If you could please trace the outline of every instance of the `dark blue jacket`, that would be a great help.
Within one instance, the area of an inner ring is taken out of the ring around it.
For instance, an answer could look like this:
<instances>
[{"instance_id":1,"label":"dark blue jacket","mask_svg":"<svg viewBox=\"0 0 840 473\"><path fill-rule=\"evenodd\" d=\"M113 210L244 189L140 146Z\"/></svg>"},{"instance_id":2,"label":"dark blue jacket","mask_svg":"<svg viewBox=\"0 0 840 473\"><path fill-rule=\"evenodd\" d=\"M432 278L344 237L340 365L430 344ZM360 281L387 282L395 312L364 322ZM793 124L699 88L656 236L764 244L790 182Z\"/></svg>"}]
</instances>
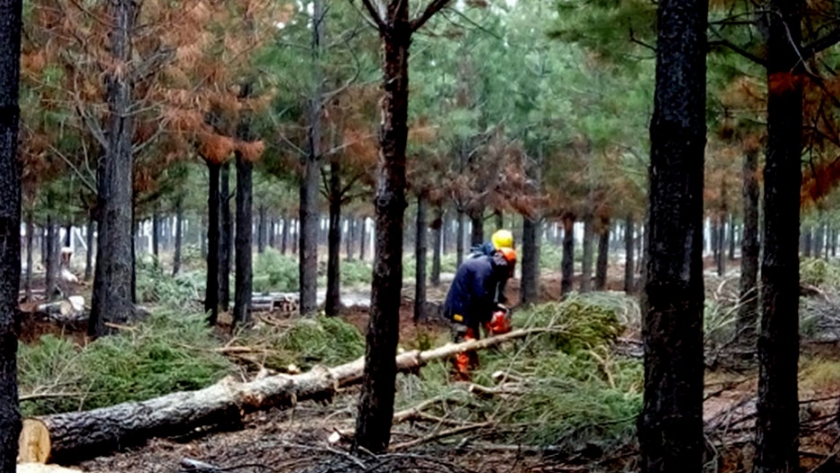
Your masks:
<instances>
[{"instance_id":1,"label":"dark blue jacket","mask_svg":"<svg viewBox=\"0 0 840 473\"><path fill-rule=\"evenodd\" d=\"M489 321L496 306L497 300L497 291L499 284L509 276L509 269L506 261L499 255L492 257L483 255L478 257L466 259L458 269L448 292L443 311L443 316L449 320L468 325L473 325ZM454 315L460 315L464 317L463 321L454 320Z\"/></svg>"},{"instance_id":2,"label":"dark blue jacket","mask_svg":"<svg viewBox=\"0 0 840 473\"><path fill-rule=\"evenodd\" d=\"M471 249L470 258L476 258L482 256L492 256L496 250L492 242L485 242L483 243L472 247Z\"/></svg>"}]
</instances>

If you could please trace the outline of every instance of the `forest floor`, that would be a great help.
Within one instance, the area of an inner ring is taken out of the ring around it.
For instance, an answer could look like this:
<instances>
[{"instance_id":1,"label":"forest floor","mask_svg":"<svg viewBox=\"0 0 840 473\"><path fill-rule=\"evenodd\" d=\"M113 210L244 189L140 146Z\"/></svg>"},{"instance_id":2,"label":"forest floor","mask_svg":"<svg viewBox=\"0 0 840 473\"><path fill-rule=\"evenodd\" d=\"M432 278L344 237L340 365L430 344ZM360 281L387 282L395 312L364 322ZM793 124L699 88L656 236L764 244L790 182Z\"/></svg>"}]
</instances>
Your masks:
<instances>
[{"instance_id":1,"label":"forest floor","mask_svg":"<svg viewBox=\"0 0 840 473\"><path fill-rule=\"evenodd\" d=\"M193 471L181 465L183 460L192 459L215 466L215 471L310 473L396 471L519 473L637 471L637 447L632 439L604 448L597 442L587 441L573 449L504 442L494 430L512 428L503 425L461 424L465 431L438 439L435 434L445 432L452 419L440 419L438 426L411 422L394 425L392 443L404 446L382 457L351 453L345 441L329 441L335 431L352 432L358 388L342 390L329 404L302 403L289 410L271 410L248 415L242 424L226 431L201 431L187 437L151 440L144 445L81 463L73 467L89 472L160 472ZM713 274L714 262L706 261L707 317L707 369L704 414L707 438L707 472L750 472L758 374L752 353L744 353L732 348L724 335L731 312L730 302L737 288L737 272L728 272L722 279ZM840 386L840 338L835 332L840 325L840 300L833 291L820 289L815 297L803 300L803 325L809 334L803 337L800 376L802 435L800 449L804 473L838 471L836 461L840 436L838 425ZM449 328L435 319L416 325L413 320L413 285L406 284L401 312L401 347L416 348L426 340L445 341ZM24 318L22 341L30 344L46 333L66 337L84 345L84 322L61 324ZM638 313L620 316L625 328L614 351L637 360L640 354ZM542 274L541 299L548 301L559 299L560 275L552 272ZM367 308L347 308L342 317L364 333L367 325ZM610 271L608 289L615 291L623 287L623 268L617 264ZM428 300L441 303L446 291L446 285L429 289ZM518 301L519 281L514 279L507 290L512 301ZM452 387L472 394L470 386ZM359 297L365 288L353 291L352 297Z\"/></svg>"}]
</instances>

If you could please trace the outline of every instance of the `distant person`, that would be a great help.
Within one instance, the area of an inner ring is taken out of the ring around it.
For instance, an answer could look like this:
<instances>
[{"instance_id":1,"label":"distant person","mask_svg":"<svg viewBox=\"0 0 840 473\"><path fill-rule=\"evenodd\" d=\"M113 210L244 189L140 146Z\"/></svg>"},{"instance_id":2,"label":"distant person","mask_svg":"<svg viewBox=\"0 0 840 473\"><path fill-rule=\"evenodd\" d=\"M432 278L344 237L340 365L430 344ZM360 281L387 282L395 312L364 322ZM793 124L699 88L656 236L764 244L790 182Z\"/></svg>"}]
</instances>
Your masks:
<instances>
[{"instance_id":1,"label":"distant person","mask_svg":"<svg viewBox=\"0 0 840 473\"><path fill-rule=\"evenodd\" d=\"M480 327L484 326L486 334L490 336L510 332L508 316L509 312L498 299L498 286L512 275L516 262L516 252L511 248L502 247L490 256L483 255L468 259L458 268L455 277L447 295L442 314L452 324L452 336L455 343L480 339ZM470 380L470 371L478 365L478 355L474 352L457 354L455 361L455 375L458 380Z\"/></svg>"}]
</instances>

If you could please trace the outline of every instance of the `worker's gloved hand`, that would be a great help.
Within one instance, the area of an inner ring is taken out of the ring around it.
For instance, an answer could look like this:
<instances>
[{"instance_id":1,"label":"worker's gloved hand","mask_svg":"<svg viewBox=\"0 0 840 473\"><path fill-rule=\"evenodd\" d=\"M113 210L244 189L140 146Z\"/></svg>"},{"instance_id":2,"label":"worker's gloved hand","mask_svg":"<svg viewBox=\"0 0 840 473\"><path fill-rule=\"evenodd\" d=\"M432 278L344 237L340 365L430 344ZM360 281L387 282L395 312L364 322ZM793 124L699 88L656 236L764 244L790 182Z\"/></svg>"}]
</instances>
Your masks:
<instances>
[{"instance_id":1,"label":"worker's gloved hand","mask_svg":"<svg viewBox=\"0 0 840 473\"><path fill-rule=\"evenodd\" d=\"M504 310L498 310L494 312L488 325L493 335L498 335L508 333L512 330L508 315L508 311Z\"/></svg>"}]
</instances>

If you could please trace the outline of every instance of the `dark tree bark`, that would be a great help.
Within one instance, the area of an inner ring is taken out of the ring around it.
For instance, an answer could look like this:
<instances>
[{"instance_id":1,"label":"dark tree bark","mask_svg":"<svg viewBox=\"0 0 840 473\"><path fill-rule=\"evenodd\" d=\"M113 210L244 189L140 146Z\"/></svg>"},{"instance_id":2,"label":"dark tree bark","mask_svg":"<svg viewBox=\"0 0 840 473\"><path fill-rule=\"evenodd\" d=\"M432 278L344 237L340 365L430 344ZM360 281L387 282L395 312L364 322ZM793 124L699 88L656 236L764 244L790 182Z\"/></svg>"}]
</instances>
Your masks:
<instances>
[{"instance_id":1,"label":"dark tree bark","mask_svg":"<svg viewBox=\"0 0 840 473\"><path fill-rule=\"evenodd\" d=\"M72 223L68 222L65 226L65 233L63 242L63 246L66 247L71 247L72 245L72 227L73 229Z\"/></svg>"},{"instance_id":2,"label":"dark tree bark","mask_svg":"<svg viewBox=\"0 0 840 473\"><path fill-rule=\"evenodd\" d=\"M442 244L442 248L441 250L443 254L448 254L450 250L451 244L450 239L450 232L451 228L449 216L448 212L442 209L441 236Z\"/></svg>"},{"instance_id":3,"label":"dark tree bark","mask_svg":"<svg viewBox=\"0 0 840 473\"><path fill-rule=\"evenodd\" d=\"M367 217L362 217L360 223L360 255L359 257L360 261L365 261L366 257L366 251L368 242L367 221Z\"/></svg>"},{"instance_id":4,"label":"dark tree bark","mask_svg":"<svg viewBox=\"0 0 840 473\"><path fill-rule=\"evenodd\" d=\"M568 294L572 291L574 272L574 239L573 230L575 219L573 216L565 216L562 221L563 225L563 243L561 269L562 276L561 283L561 295L564 296Z\"/></svg>"},{"instance_id":5,"label":"dark tree bark","mask_svg":"<svg viewBox=\"0 0 840 473\"><path fill-rule=\"evenodd\" d=\"M824 225L822 222L822 218L821 215L814 231L813 245L814 249L813 253L815 258L822 258L824 235Z\"/></svg>"},{"instance_id":6,"label":"dark tree bark","mask_svg":"<svg viewBox=\"0 0 840 473\"><path fill-rule=\"evenodd\" d=\"M583 247L582 262L582 274L580 284L580 292L585 293L590 292L592 287L593 244L593 227L592 216L587 216L584 221Z\"/></svg>"},{"instance_id":7,"label":"dark tree bark","mask_svg":"<svg viewBox=\"0 0 840 473\"><path fill-rule=\"evenodd\" d=\"M86 235L87 252L86 253L86 261L84 277L84 281L86 282L90 281L93 276L93 257L95 253L95 237L94 239L96 224L95 209L90 209L88 212L88 219Z\"/></svg>"},{"instance_id":8,"label":"dark tree bark","mask_svg":"<svg viewBox=\"0 0 840 473\"><path fill-rule=\"evenodd\" d=\"M253 293L252 254L252 208L253 198L252 163L244 159L241 154L237 154L236 159L237 181L236 194L235 273L234 322L240 324L246 324L250 322L252 291ZM243 135L248 136L244 130Z\"/></svg>"},{"instance_id":9,"label":"dark tree bark","mask_svg":"<svg viewBox=\"0 0 840 473\"><path fill-rule=\"evenodd\" d=\"M45 293L46 299L50 301L54 299L55 292L58 287L59 263L59 241L58 228L51 213L47 218L47 245L46 243L47 255L46 263Z\"/></svg>"},{"instance_id":10,"label":"dark tree bark","mask_svg":"<svg viewBox=\"0 0 840 473\"><path fill-rule=\"evenodd\" d=\"M427 242L427 234L428 232L426 218L426 208L427 204L426 195L422 194L417 197L418 204L416 222L415 255L416 262L415 283L414 318L415 324L426 321L427 315L425 310L426 302L426 288Z\"/></svg>"},{"instance_id":11,"label":"dark tree bark","mask_svg":"<svg viewBox=\"0 0 840 473\"><path fill-rule=\"evenodd\" d=\"M463 262L465 249L464 250L465 218L463 210L458 210L457 215L456 243L456 267L460 267L461 263Z\"/></svg>"},{"instance_id":12,"label":"dark tree bark","mask_svg":"<svg viewBox=\"0 0 840 473\"><path fill-rule=\"evenodd\" d=\"M704 0L666 0L658 2L656 83L653 118L650 126L651 152L649 179L649 202L647 222L644 290L642 301L645 378L644 403L638 426L642 460L641 472L702 472L704 444L702 412L703 394L703 304L704 296L702 250L703 228L704 151L706 140L706 34L708 2Z\"/></svg>"},{"instance_id":13,"label":"dark tree bark","mask_svg":"<svg viewBox=\"0 0 840 473\"><path fill-rule=\"evenodd\" d=\"M496 209L494 212L495 224L495 228L496 230L500 230L504 228L504 215L502 211L503 210Z\"/></svg>"},{"instance_id":14,"label":"dark tree bark","mask_svg":"<svg viewBox=\"0 0 840 473\"><path fill-rule=\"evenodd\" d=\"M135 210L133 207L132 212L132 230L130 238L131 244L130 263L131 267L130 286L130 291L131 303L136 306L137 303L137 274L136 267L137 258L136 256L140 222L135 220Z\"/></svg>"},{"instance_id":15,"label":"dark tree bark","mask_svg":"<svg viewBox=\"0 0 840 473\"><path fill-rule=\"evenodd\" d=\"M135 277L133 255L134 248L132 236L133 224L133 189L132 182L133 160L133 83L130 79L132 74L115 72L130 70L130 63L134 60L131 41L137 14L137 3L132 0L113 0L110 4L110 23L112 27L110 37L110 51L113 64L105 78L107 107L106 132L107 143L101 163L101 177L98 181L100 221L97 260L91 313L89 317L88 330L91 335L98 336L106 333L104 322L123 324L134 312L134 282Z\"/></svg>"},{"instance_id":16,"label":"dark tree bark","mask_svg":"<svg viewBox=\"0 0 840 473\"><path fill-rule=\"evenodd\" d=\"M329 218L328 241L327 284L327 291L325 303L325 311L327 316L338 316L341 308L340 285L340 259L341 237L341 208L342 190L340 174L340 162L336 159L330 164L329 189Z\"/></svg>"},{"instance_id":17,"label":"dark tree bark","mask_svg":"<svg viewBox=\"0 0 840 473\"><path fill-rule=\"evenodd\" d=\"M160 216L156 209L152 217L152 240L153 254L155 258L155 265L159 264L158 260L160 256L161 222Z\"/></svg>"},{"instance_id":18,"label":"dark tree bark","mask_svg":"<svg viewBox=\"0 0 840 473\"><path fill-rule=\"evenodd\" d=\"M218 319L220 300L220 235L221 231L220 212L221 203L220 194L220 182L221 164L206 161L209 172L208 215L208 225L207 229L208 239L206 291L204 311L208 314L208 321L209 325L215 325Z\"/></svg>"},{"instance_id":19,"label":"dark tree bark","mask_svg":"<svg viewBox=\"0 0 840 473\"><path fill-rule=\"evenodd\" d=\"M313 315L317 309L317 277L318 267L319 219L318 198L320 182L321 139L322 91L322 81L320 75L320 64L324 39L324 0L313 0L313 19L311 53L312 66L315 72L313 80L314 84L309 101L307 137L307 154L304 159L300 191L300 214L299 255L300 315Z\"/></svg>"},{"instance_id":20,"label":"dark tree bark","mask_svg":"<svg viewBox=\"0 0 840 473\"><path fill-rule=\"evenodd\" d=\"M635 232L635 224L633 214L628 214L625 219L625 233L624 237L625 249L625 265L624 290L627 294L631 294L635 292L635 274L634 267L635 259L634 252L635 246L634 242Z\"/></svg>"},{"instance_id":21,"label":"dark tree bark","mask_svg":"<svg viewBox=\"0 0 840 473\"><path fill-rule=\"evenodd\" d=\"M47 246L47 242L48 240L46 235L47 231L46 227L39 227L38 229L40 240L39 239L40 253L40 259L42 267L46 267L48 255Z\"/></svg>"},{"instance_id":22,"label":"dark tree bark","mask_svg":"<svg viewBox=\"0 0 840 473\"><path fill-rule=\"evenodd\" d=\"M345 258L348 262L353 260L353 253L355 238L356 229L355 224L355 219L352 217L346 217L345 220L347 226L347 230L345 236Z\"/></svg>"},{"instance_id":23,"label":"dark tree bark","mask_svg":"<svg viewBox=\"0 0 840 473\"><path fill-rule=\"evenodd\" d=\"M521 279L520 302L524 305L529 305L537 303L539 298L539 273L540 245L540 222L537 220L533 220L525 216L523 220Z\"/></svg>"},{"instance_id":24,"label":"dark tree bark","mask_svg":"<svg viewBox=\"0 0 840 473\"><path fill-rule=\"evenodd\" d=\"M7 473L15 472L21 422L18 404L17 371L16 359L19 316L18 298L21 268L20 249L21 195L21 168L17 153L18 147L18 132L20 113L18 98L19 92L22 8L22 0L0 0L0 471Z\"/></svg>"},{"instance_id":25,"label":"dark tree bark","mask_svg":"<svg viewBox=\"0 0 840 473\"><path fill-rule=\"evenodd\" d=\"M744 345L753 345L757 333L758 312L759 302L757 284L758 276L760 247L758 241L759 207L760 189L758 179L758 151L750 151L744 155L743 174L743 198L744 220L741 244L740 290L737 329L740 338L744 341Z\"/></svg>"},{"instance_id":26,"label":"dark tree bark","mask_svg":"<svg viewBox=\"0 0 840 473\"><path fill-rule=\"evenodd\" d=\"M481 245L484 241L484 224L483 209L481 210L472 212L470 216L471 224L471 246L476 246Z\"/></svg>"},{"instance_id":27,"label":"dark tree bark","mask_svg":"<svg viewBox=\"0 0 840 473\"><path fill-rule=\"evenodd\" d=\"M813 228L809 225L805 230L804 234L803 243L804 248L803 249L804 256L808 258L812 257L813 237L812 239L813 233Z\"/></svg>"},{"instance_id":28,"label":"dark tree bark","mask_svg":"<svg viewBox=\"0 0 840 473\"><path fill-rule=\"evenodd\" d=\"M175 244L173 262L173 277L179 275L181 264L183 240L183 219L184 215L183 204L183 195L179 194L175 203L176 220L175 227Z\"/></svg>"},{"instance_id":29,"label":"dark tree bark","mask_svg":"<svg viewBox=\"0 0 840 473\"><path fill-rule=\"evenodd\" d=\"M383 48L383 97L381 102L380 158L375 202L376 214L376 246L364 373L356 425L356 441L359 446L375 453L386 451L389 446L394 404L395 386L397 368L395 358L399 335L399 314L402 284L403 224L405 208L407 127L409 95L409 77L408 60L412 33L419 28L437 11L447 5L447 0L432 2L418 20L409 21L409 1L390 0L385 8L385 18L380 17L377 9L367 0L363 1L379 27Z\"/></svg>"},{"instance_id":30,"label":"dark tree bark","mask_svg":"<svg viewBox=\"0 0 840 473\"><path fill-rule=\"evenodd\" d=\"M435 210L435 218L431 224L432 234L433 255L432 264L432 268L430 280L432 286L436 287L440 286L442 241L443 231L444 210L442 206L438 205Z\"/></svg>"},{"instance_id":31,"label":"dark tree bark","mask_svg":"<svg viewBox=\"0 0 840 473\"><path fill-rule=\"evenodd\" d=\"M200 251L202 259L206 259L208 254L207 241L207 221L206 216L202 215L200 221L199 235L200 245Z\"/></svg>"},{"instance_id":32,"label":"dark tree bark","mask_svg":"<svg viewBox=\"0 0 840 473\"><path fill-rule=\"evenodd\" d=\"M826 236L825 253L824 257L826 261L829 259L834 239L834 230L829 221L826 225Z\"/></svg>"},{"instance_id":33,"label":"dark tree bark","mask_svg":"<svg viewBox=\"0 0 840 473\"><path fill-rule=\"evenodd\" d=\"M258 210L258 217L259 219L257 227L257 234L258 252L261 254L265 252L266 244L266 209L264 206L260 206Z\"/></svg>"},{"instance_id":34,"label":"dark tree bark","mask_svg":"<svg viewBox=\"0 0 840 473\"><path fill-rule=\"evenodd\" d=\"M737 233L736 229L735 218L733 214L729 214L729 221L728 225L729 229L729 235L728 239L729 249L728 248L729 253L728 257L730 261L735 261L735 252L737 237Z\"/></svg>"},{"instance_id":35,"label":"dark tree bark","mask_svg":"<svg viewBox=\"0 0 840 473\"><path fill-rule=\"evenodd\" d=\"M285 215L282 221L281 247L281 254L286 255L288 250L288 246L290 234L290 227L292 223L292 219Z\"/></svg>"},{"instance_id":36,"label":"dark tree bark","mask_svg":"<svg viewBox=\"0 0 840 473\"><path fill-rule=\"evenodd\" d=\"M277 223L276 218L272 217L269 219L268 232L268 241L267 245L269 248L276 249L276 227Z\"/></svg>"},{"instance_id":37,"label":"dark tree bark","mask_svg":"<svg viewBox=\"0 0 840 473\"><path fill-rule=\"evenodd\" d=\"M233 220L231 210L230 201L232 197L230 194L230 163L226 163L221 167L220 186L220 197L221 213L220 217L219 280L219 301L221 310L225 312L230 311L230 278L232 259L233 233Z\"/></svg>"},{"instance_id":38,"label":"dark tree bark","mask_svg":"<svg viewBox=\"0 0 840 473\"><path fill-rule=\"evenodd\" d=\"M721 214L720 219L718 223L717 230L718 233L717 238L716 260L718 277L723 277L725 274L725 264L726 222L725 214Z\"/></svg>"},{"instance_id":39,"label":"dark tree bark","mask_svg":"<svg viewBox=\"0 0 840 473\"><path fill-rule=\"evenodd\" d=\"M610 239L610 222L608 217L601 218L601 226L599 236L598 256L596 266L595 291L605 291L607 284L608 269L609 261Z\"/></svg>"},{"instance_id":40,"label":"dark tree bark","mask_svg":"<svg viewBox=\"0 0 840 473\"><path fill-rule=\"evenodd\" d=\"M34 242L34 233L35 231L33 211L29 210L26 215L26 269L24 281L24 287L26 302L33 302L32 287L33 260Z\"/></svg>"},{"instance_id":41,"label":"dark tree bark","mask_svg":"<svg viewBox=\"0 0 840 473\"><path fill-rule=\"evenodd\" d=\"M804 68L801 61L801 15L804 9L804 0L771 0L763 7L768 10L769 34L766 54L769 89L767 114L768 134L766 162L764 172L764 247L761 271L761 328L758 346L759 368L759 393L757 405L755 473L797 471L799 464L798 443L799 425L798 383L797 375L799 351L799 265L797 246L800 213L803 95ZM779 77L784 77L784 85L776 86Z\"/></svg>"}]
</instances>

